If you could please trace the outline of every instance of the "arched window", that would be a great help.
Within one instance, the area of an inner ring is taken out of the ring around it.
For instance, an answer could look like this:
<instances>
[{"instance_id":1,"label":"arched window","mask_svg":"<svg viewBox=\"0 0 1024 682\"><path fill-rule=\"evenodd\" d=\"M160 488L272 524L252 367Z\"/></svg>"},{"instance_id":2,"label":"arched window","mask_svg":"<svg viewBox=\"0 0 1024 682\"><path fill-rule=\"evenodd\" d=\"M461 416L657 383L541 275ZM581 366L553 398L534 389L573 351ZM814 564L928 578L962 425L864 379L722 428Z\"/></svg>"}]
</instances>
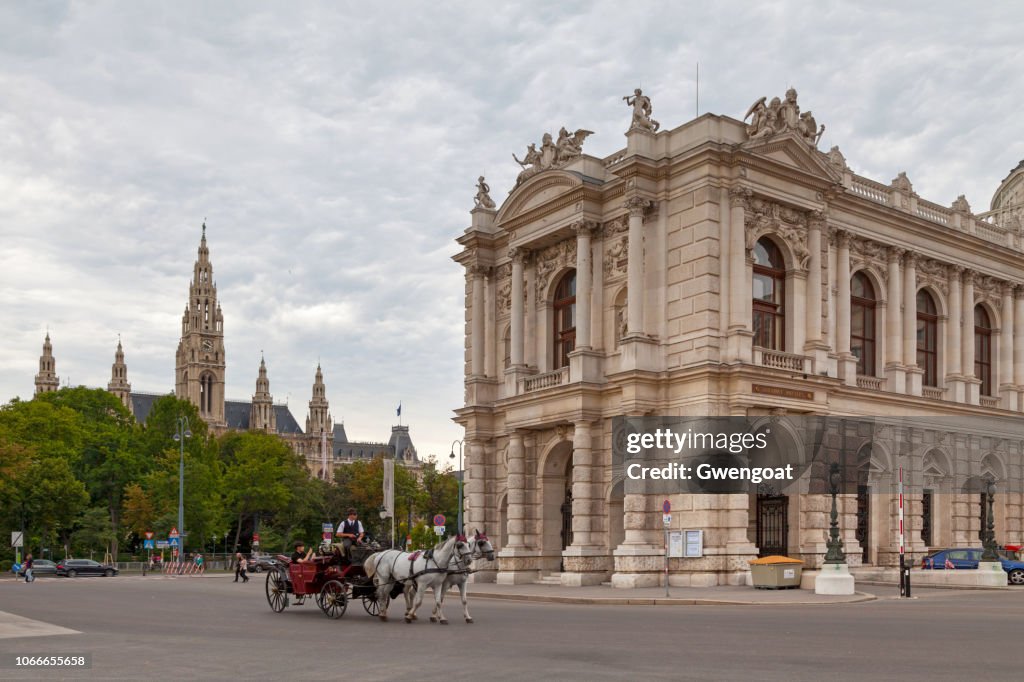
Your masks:
<instances>
[{"instance_id":1,"label":"arched window","mask_svg":"<svg viewBox=\"0 0 1024 682\"><path fill-rule=\"evenodd\" d=\"M851 281L851 351L857 358L857 374L865 376L876 376L876 296L871 282L863 272L856 272Z\"/></svg>"},{"instance_id":2,"label":"arched window","mask_svg":"<svg viewBox=\"0 0 1024 682\"><path fill-rule=\"evenodd\" d=\"M917 295L916 301L917 313L917 365L924 370L923 385L933 387L937 386L938 318L936 305L931 295L926 290L920 290Z\"/></svg>"},{"instance_id":3,"label":"arched window","mask_svg":"<svg viewBox=\"0 0 1024 682\"><path fill-rule=\"evenodd\" d=\"M976 377L981 380L980 395L992 396L992 325L990 317L983 306L979 305L974 308L974 346L975 350L974 371Z\"/></svg>"},{"instance_id":4,"label":"arched window","mask_svg":"<svg viewBox=\"0 0 1024 682\"><path fill-rule=\"evenodd\" d=\"M768 238L762 238L756 244L754 250L753 281L753 317L754 345L765 348L784 351L785 345L785 266L781 253L775 244Z\"/></svg>"},{"instance_id":5,"label":"arched window","mask_svg":"<svg viewBox=\"0 0 1024 682\"><path fill-rule=\"evenodd\" d=\"M558 369L569 365L568 354L575 348L576 326L576 272L574 270L565 274L559 282L556 288L553 302L554 320L554 369Z\"/></svg>"}]
</instances>

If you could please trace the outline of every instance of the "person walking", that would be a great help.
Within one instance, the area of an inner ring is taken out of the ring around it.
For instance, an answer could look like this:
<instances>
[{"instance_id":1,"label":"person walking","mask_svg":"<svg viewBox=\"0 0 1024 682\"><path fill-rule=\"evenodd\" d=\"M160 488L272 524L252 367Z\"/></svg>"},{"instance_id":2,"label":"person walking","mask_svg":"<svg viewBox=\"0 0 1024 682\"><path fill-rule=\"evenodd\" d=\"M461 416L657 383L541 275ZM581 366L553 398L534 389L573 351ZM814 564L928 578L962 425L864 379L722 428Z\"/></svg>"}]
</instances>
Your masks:
<instances>
[{"instance_id":1,"label":"person walking","mask_svg":"<svg viewBox=\"0 0 1024 682\"><path fill-rule=\"evenodd\" d=\"M236 553L235 562L235 575L234 582L238 582L240 575L241 569L242 557L241 553Z\"/></svg>"},{"instance_id":2,"label":"person walking","mask_svg":"<svg viewBox=\"0 0 1024 682\"><path fill-rule=\"evenodd\" d=\"M33 561L33 557L31 553L28 553L25 560L23 566L25 582L28 583L33 582L35 578L32 571Z\"/></svg>"},{"instance_id":3,"label":"person walking","mask_svg":"<svg viewBox=\"0 0 1024 682\"><path fill-rule=\"evenodd\" d=\"M242 556L240 560L240 576L244 583L248 583L249 579L246 573L248 564L246 557Z\"/></svg>"}]
</instances>

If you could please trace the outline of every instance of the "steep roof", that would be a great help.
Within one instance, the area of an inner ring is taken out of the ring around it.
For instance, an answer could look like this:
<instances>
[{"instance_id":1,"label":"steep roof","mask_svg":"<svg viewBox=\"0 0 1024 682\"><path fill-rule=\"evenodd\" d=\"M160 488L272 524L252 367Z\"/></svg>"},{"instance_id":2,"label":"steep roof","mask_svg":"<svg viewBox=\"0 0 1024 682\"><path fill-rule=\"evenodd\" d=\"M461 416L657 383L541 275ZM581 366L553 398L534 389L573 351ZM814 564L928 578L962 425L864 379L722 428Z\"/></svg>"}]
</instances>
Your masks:
<instances>
[{"instance_id":1,"label":"steep roof","mask_svg":"<svg viewBox=\"0 0 1024 682\"><path fill-rule=\"evenodd\" d=\"M228 428L239 430L248 430L250 425L251 407L251 402L228 400L225 404L225 418ZM158 399L170 394L153 394L132 392L130 396L133 412L137 421L144 424L154 404ZM287 405L273 405L278 433L294 434L303 432Z\"/></svg>"}]
</instances>

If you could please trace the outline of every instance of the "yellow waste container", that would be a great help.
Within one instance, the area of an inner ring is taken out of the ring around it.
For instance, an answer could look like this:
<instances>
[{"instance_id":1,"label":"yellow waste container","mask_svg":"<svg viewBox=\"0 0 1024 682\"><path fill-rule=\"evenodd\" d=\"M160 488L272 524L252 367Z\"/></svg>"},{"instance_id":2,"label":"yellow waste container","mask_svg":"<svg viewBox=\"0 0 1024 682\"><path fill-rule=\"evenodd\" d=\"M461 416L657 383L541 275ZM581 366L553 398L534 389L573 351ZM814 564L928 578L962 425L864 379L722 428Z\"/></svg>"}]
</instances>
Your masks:
<instances>
[{"instance_id":1,"label":"yellow waste container","mask_svg":"<svg viewBox=\"0 0 1024 682\"><path fill-rule=\"evenodd\" d=\"M803 561L783 556L775 555L750 561L753 586L759 589L779 589L800 588Z\"/></svg>"}]
</instances>

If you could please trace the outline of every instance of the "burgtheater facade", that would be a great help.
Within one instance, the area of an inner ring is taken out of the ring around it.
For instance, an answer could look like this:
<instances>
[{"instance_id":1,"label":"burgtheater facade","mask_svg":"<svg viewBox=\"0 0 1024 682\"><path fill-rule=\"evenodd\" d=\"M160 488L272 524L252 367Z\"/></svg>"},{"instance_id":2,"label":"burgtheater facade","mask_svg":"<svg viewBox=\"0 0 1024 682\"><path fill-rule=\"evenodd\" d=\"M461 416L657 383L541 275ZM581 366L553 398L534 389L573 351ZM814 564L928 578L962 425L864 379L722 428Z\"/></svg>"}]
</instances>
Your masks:
<instances>
[{"instance_id":1,"label":"burgtheater facade","mask_svg":"<svg viewBox=\"0 0 1024 682\"><path fill-rule=\"evenodd\" d=\"M781 430L792 415L880 417L872 437L851 440L859 485L840 496L840 528L850 565L888 566L897 563L896 480L900 465L908 472L907 550L916 558L933 546L978 546L986 505L963 481L987 477L996 480L994 519L998 542L1022 542L1022 466L1024 438L1012 419L1024 409L1024 239L1021 227L1024 163L1001 183L988 213L975 214L962 195L948 207L921 198L904 172L887 184L854 174L839 149L817 150L821 131L810 112L801 113L793 89L783 98L757 100L743 121L711 113L660 133L648 98L637 90L625 148L603 159L583 154L584 129L529 145L516 186L498 207L483 179L455 260L466 267L465 405L455 412L468 440L466 525L497 529L500 553L476 578L516 584L556 574L565 586L610 582L621 587L659 584L663 564L662 495L624 494L624 470L612 463L614 416L737 416L775 420ZM828 533L828 496L799 489L791 495L765 483L745 494L672 494L672 530L702 529L703 556L670 560L672 585L738 584L757 555L786 554L820 566Z\"/></svg>"}]
</instances>

